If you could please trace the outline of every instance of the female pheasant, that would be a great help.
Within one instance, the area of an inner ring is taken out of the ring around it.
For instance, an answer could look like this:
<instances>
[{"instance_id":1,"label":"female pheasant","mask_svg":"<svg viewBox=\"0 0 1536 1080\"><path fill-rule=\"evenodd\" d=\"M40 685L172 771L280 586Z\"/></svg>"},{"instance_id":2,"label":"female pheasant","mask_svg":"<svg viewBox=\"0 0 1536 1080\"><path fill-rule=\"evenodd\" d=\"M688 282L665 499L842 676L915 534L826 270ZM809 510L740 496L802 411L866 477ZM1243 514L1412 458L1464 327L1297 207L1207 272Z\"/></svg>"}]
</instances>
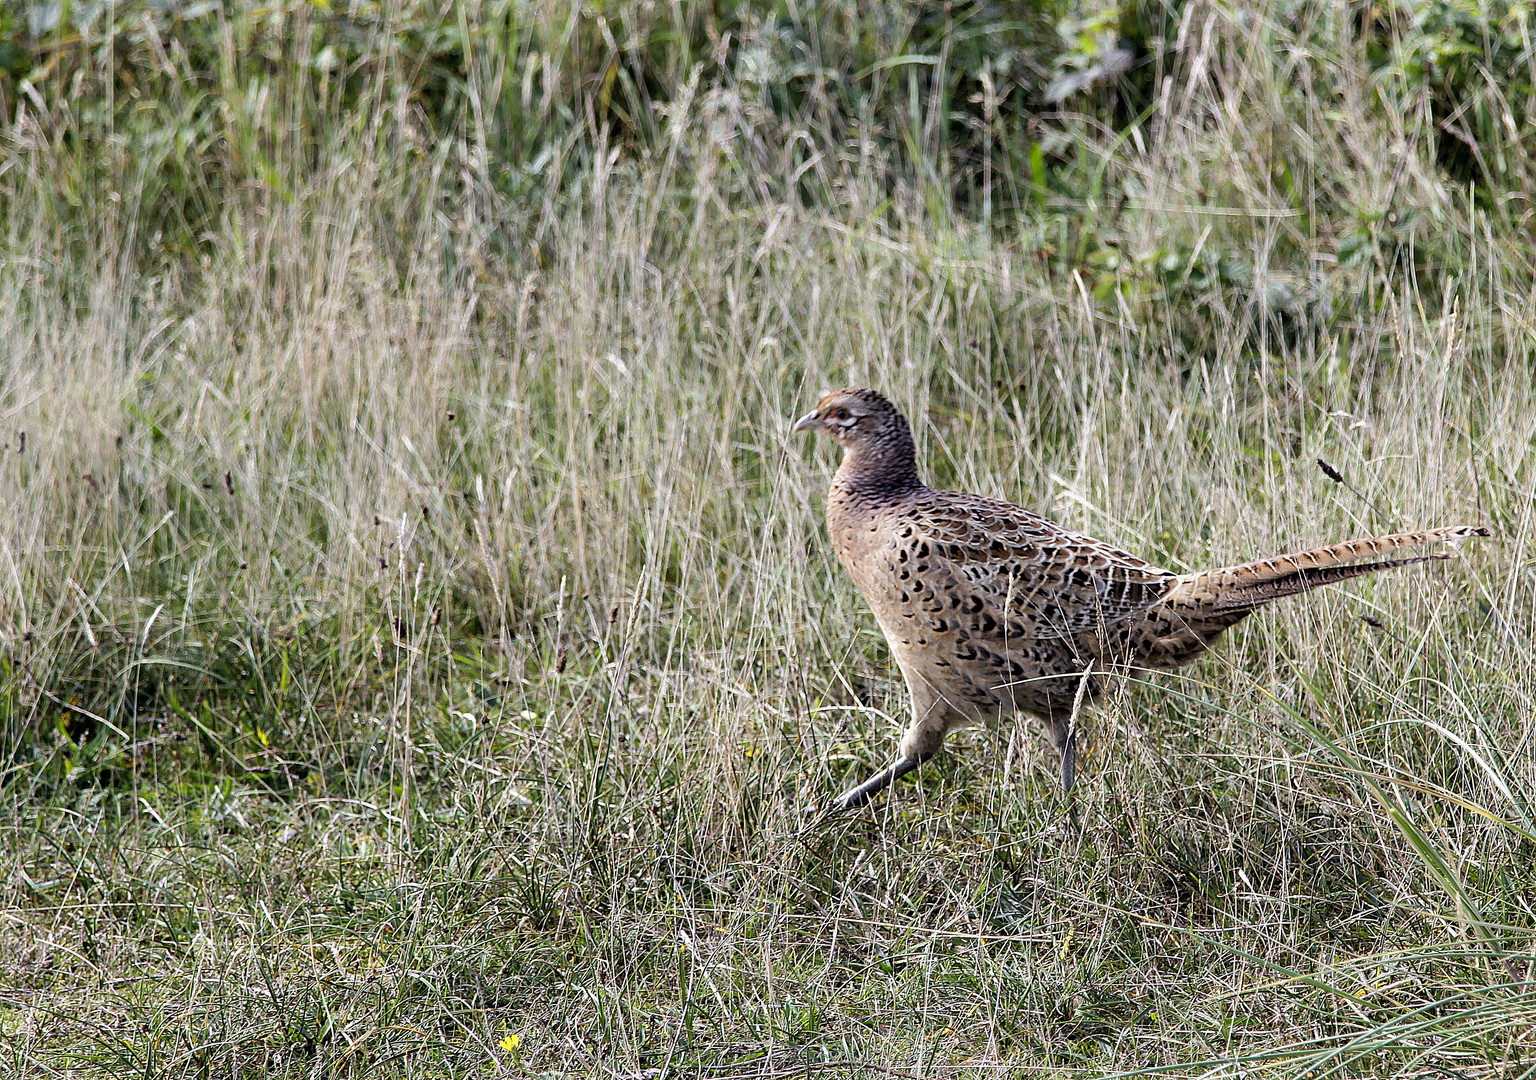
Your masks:
<instances>
[{"instance_id":1,"label":"female pheasant","mask_svg":"<svg viewBox=\"0 0 1536 1080\"><path fill-rule=\"evenodd\" d=\"M1117 671L1177 668L1203 653L1222 632L1265 603L1368 573L1448 557L1436 554L1361 562L1400 549L1490 535L1486 528L1461 526L1372 537L1195 574L1179 575L1008 502L928 487L919 479L909 424L889 401L870 389L846 388L829 393L792 430L823 432L846 450L827 498L827 527L839 559L872 609L911 692L912 718L894 763L836 799L832 811L857 807L938 752L951 729L1022 711L1041 720L1060 755L1062 787L1069 792L1075 777L1075 717L1082 706L1107 692Z\"/></svg>"}]
</instances>

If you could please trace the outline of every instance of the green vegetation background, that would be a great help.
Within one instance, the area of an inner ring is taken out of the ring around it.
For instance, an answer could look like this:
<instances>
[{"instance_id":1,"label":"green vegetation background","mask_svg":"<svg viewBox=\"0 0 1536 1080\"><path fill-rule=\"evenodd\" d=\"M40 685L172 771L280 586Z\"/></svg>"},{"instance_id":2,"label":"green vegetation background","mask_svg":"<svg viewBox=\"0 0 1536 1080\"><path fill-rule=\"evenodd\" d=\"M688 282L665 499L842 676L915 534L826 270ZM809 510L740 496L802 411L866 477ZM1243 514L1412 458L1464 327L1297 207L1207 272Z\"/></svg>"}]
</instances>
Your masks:
<instances>
[{"instance_id":1,"label":"green vegetation background","mask_svg":"<svg viewBox=\"0 0 1536 1080\"><path fill-rule=\"evenodd\" d=\"M1536 1077L1536 565L1531 536L1536 499L1536 61L1529 8L1512 2L1008 3L463 0L460 4L64 0L0 8L0 1076L1409 1076ZM1190 672L1137 686L1090 718L1075 831L1052 784L1054 765L1030 725L972 733L865 815L798 837L801 811L885 760L906 707L877 630L830 557L818 513L832 455L785 434L823 389L876 384L911 413L930 480L1021 501L1180 571L1417 524L1484 524L1497 536L1451 563L1330 591L1256 616Z\"/></svg>"}]
</instances>

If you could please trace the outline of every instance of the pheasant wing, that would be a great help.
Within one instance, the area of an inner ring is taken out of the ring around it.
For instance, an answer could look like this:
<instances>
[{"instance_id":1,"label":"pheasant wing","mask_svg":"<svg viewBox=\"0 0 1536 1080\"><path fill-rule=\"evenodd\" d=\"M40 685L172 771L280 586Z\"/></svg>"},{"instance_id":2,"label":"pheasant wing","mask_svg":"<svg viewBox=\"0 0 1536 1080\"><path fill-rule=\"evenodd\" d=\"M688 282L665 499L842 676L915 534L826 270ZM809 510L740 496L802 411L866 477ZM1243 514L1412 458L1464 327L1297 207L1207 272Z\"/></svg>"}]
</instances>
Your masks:
<instances>
[{"instance_id":1,"label":"pheasant wing","mask_svg":"<svg viewBox=\"0 0 1536 1080\"><path fill-rule=\"evenodd\" d=\"M917 578L931 582L943 593L944 606L975 618L979 630L1016 641L1054 639L1113 626L1155 606L1175 588L1178 576L1108 544L1068 530L1026 509L1004 502L935 491L909 508L906 524L893 535L893 567L909 567Z\"/></svg>"}]
</instances>

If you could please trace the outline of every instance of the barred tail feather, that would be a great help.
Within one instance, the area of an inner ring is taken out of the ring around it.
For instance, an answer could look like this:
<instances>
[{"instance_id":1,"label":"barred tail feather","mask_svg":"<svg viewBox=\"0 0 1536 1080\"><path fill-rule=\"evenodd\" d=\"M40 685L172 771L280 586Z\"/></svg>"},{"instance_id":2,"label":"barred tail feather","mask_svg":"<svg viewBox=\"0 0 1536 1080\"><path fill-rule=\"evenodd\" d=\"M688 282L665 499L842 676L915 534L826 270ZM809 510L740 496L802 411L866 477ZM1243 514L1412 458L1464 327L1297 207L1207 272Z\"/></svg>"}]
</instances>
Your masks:
<instances>
[{"instance_id":1,"label":"barred tail feather","mask_svg":"<svg viewBox=\"0 0 1536 1080\"><path fill-rule=\"evenodd\" d=\"M1374 572L1449 558L1442 553L1367 562L1358 561L1406 548L1464 540L1471 537L1490 535L1488 528L1459 526L1361 539L1185 576L1164 602L1175 611L1208 616L1247 611L1269 602Z\"/></svg>"}]
</instances>

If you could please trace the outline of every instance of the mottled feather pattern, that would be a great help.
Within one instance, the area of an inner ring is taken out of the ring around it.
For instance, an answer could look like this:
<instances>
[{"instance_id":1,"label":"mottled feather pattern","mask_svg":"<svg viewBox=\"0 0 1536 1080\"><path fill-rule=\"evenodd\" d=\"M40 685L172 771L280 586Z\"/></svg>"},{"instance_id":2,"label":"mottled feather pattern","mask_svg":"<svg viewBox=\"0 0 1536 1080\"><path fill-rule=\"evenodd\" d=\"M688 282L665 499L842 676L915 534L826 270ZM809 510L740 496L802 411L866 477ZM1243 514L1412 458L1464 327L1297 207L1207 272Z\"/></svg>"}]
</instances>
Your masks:
<instances>
[{"instance_id":1,"label":"mottled feather pattern","mask_svg":"<svg viewBox=\"0 0 1536 1080\"><path fill-rule=\"evenodd\" d=\"M1122 621L1159 603L1174 587L1179 577L1112 546L1062 528L1035 513L998 500L925 488L901 502L900 523L889 529L887 564L898 576L921 565L934 580L941 580L952 610L992 616L1004 638L1036 640L1065 637Z\"/></svg>"}]
</instances>

